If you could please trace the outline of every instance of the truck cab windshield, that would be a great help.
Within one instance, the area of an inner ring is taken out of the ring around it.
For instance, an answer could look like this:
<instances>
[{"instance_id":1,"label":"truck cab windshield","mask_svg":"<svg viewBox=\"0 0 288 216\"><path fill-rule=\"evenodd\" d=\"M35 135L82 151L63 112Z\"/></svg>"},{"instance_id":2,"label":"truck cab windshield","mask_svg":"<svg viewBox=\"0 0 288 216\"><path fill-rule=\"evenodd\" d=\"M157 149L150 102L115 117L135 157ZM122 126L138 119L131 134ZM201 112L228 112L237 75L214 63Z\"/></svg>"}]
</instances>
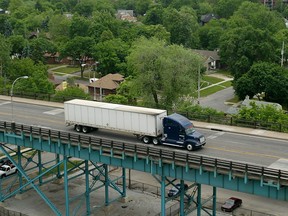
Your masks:
<instances>
[{"instance_id":1,"label":"truck cab windshield","mask_svg":"<svg viewBox=\"0 0 288 216\"><path fill-rule=\"evenodd\" d=\"M185 131L187 135L192 134L196 131L195 130L192 124L190 127L189 125L189 127L185 129Z\"/></svg>"}]
</instances>

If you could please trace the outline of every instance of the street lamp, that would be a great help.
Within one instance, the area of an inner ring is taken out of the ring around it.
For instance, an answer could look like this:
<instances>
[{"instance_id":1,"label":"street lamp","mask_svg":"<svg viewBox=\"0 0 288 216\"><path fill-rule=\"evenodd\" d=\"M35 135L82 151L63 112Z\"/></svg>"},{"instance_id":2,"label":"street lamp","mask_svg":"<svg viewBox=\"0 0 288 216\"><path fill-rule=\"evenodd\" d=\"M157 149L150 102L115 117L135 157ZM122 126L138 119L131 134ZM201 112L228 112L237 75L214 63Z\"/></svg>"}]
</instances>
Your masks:
<instances>
[{"instance_id":1,"label":"street lamp","mask_svg":"<svg viewBox=\"0 0 288 216\"><path fill-rule=\"evenodd\" d=\"M14 121L13 116L13 89L15 84L17 80L22 79L26 79L29 77L27 76L23 76L16 78L12 84L10 95L11 97L11 111L12 123Z\"/></svg>"}]
</instances>

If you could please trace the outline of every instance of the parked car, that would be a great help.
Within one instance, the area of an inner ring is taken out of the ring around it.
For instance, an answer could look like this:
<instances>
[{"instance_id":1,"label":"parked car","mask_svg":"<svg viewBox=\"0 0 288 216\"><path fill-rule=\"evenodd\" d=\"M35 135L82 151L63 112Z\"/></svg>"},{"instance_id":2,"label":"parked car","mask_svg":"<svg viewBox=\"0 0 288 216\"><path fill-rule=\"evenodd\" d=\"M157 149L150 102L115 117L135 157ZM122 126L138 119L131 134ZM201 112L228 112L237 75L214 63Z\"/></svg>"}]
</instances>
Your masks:
<instances>
[{"instance_id":1,"label":"parked car","mask_svg":"<svg viewBox=\"0 0 288 216\"><path fill-rule=\"evenodd\" d=\"M0 168L0 178L7 177L5 176L11 175L15 173L17 173L18 170L17 169L14 165L10 166L11 165L2 165Z\"/></svg>"},{"instance_id":2,"label":"parked car","mask_svg":"<svg viewBox=\"0 0 288 216\"><path fill-rule=\"evenodd\" d=\"M181 185L179 182L178 184L177 184L169 190L168 195L168 197L172 197L177 195L180 194L181 189L180 191ZM188 185L186 184L184 184L184 190L186 191L188 189Z\"/></svg>"},{"instance_id":3,"label":"parked car","mask_svg":"<svg viewBox=\"0 0 288 216\"><path fill-rule=\"evenodd\" d=\"M0 166L5 165L10 165L13 163L7 158L2 158L4 159L0 159Z\"/></svg>"},{"instance_id":4,"label":"parked car","mask_svg":"<svg viewBox=\"0 0 288 216\"><path fill-rule=\"evenodd\" d=\"M241 206L242 202L242 200L238 198L232 197L230 197L230 198L226 200L224 204L221 206L221 210L225 212L231 212L237 208Z\"/></svg>"}]
</instances>

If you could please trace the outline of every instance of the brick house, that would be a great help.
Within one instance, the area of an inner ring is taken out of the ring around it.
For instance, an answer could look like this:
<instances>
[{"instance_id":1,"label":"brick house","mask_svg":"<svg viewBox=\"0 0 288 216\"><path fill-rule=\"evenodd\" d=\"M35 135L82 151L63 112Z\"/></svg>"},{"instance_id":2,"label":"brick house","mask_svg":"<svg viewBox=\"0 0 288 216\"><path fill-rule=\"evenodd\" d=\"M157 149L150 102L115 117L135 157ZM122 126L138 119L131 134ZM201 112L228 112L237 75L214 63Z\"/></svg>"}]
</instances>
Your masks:
<instances>
[{"instance_id":1,"label":"brick house","mask_svg":"<svg viewBox=\"0 0 288 216\"><path fill-rule=\"evenodd\" d=\"M212 70L219 69L220 67L220 58L218 54L218 51L201 50L198 50L194 49L193 51L203 56L205 62L204 63L204 67L206 67L207 71Z\"/></svg>"},{"instance_id":2,"label":"brick house","mask_svg":"<svg viewBox=\"0 0 288 216\"><path fill-rule=\"evenodd\" d=\"M122 81L124 81L124 77L120 74L112 74L110 73L97 80L96 81L89 84L88 87L88 91L90 95L95 99L93 100L102 100L102 98L110 94L116 94L116 90L119 86Z\"/></svg>"}]
</instances>

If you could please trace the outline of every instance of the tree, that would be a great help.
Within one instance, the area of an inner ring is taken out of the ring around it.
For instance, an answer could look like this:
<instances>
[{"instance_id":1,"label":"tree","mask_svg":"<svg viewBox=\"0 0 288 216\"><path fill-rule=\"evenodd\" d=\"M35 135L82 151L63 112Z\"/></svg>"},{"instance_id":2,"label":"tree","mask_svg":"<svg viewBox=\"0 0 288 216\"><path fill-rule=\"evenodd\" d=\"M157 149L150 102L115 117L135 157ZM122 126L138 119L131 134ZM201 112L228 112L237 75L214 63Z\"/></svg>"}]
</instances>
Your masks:
<instances>
[{"instance_id":1,"label":"tree","mask_svg":"<svg viewBox=\"0 0 288 216\"><path fill-rule=\"evenodd\" d=\"M7 77L11 84L17 78L21 76L28 76L29 78L15 86L15 92L24 92L28 94L33 93L50 94L54 93L54 89L53 85L50 81L49 83L48 77L47 66L40 62L36 64L30 59L27 58L23 59L13 59L11 63L9 64L8 68L9 72L7 75Z\"/></svg>"},{"instance_id":2,"label":"tree","mask_svg":"<svg viewBox=\"0 0 288 216\"><path fill-rule=\"evenodd\" d=\"M272 102L277 102L281 104L288 104L288 70L284 69L279 65L266 62L258 62L260 63L255 63L247 73L237 80L234 86L235 92L239 97L240 99L244 99L247 94L252 97L258 93L264 92L265 94L264 100Z\"/></svg>"},{"instance_id":3,"label":"tree","mask_svg":"<svg viewBox=\"0 0 288 216\"><path fill-rule=\"evenodd\" d=\"M132 89L147 105L151 106L167 108L172 106L174 102L184 95L187 94L191 94L196 88L198 67L201 63L199 56L190 50L186 50L182 46L174 45L167 45L164 41L160 41L155 38L148 39L142 38L135 42L130 54L127 58L129 68L132 72L133 78L134 76Z\"/></svg>"},{"instance_id":4,"label":"tree","mask_svg":"<svg viewBox=\"0 0 288 216\"><path fill-rule=\"evenodd\" d=\"M73 38L77 36L81 36L83 37L87 36L89 31L89 27L91 26L91 21L88 19L84 17L78 15L74 15L71 22L70 29L70 38Z\"/></svg>"},{"instance_id":5,"label":"tree","mask_svg":"<svg viewBox=\"0 0 288 216\"><path fill-rule=\"evenodd\" d=\"M227 18L231 17L234 13L236 11L237 11L241 4L242 4L243 0L218 0L217 4L215 4L215 8L216 14L220 16L222 18Z\"/></svg>"},{"instance_id":6,"label":"tree","mask_svg":"<svg viewBox=\"0 0 288 216\"><path fill-rule=\"evenodd\" d=\"M69 56L73 58L73 61L78 61L81 69L81 78L83 78L84 66L83 66L90 57L92 57L92 49L94 45L94 41L93 38L89 37L85 37L77 36L76 37L69 41L67 43L62 51L62 55L65 56Z\"/></svg>"},{"instance_id":7,"label":"tree","mask_svg":"<svg viewBox=\"0 0 288 216\"><path fill-rule=\"evenodd\" d=\"M111 94L106 96L105 95L104 101L106 102L118 104L128 104L128 100L125 96L117 94Z\"/></svg>"},{"instance_id":8,"label":"tree","mask_svg":"<svg viewBox=\"0 0 288 216\"><path fill-rule=\"evenodd\" d=\"M274 62L279 62L279 53L275 53L279 48L279 43L274 36L278 31L285 28L283 18L280 18L278 14L270 11L262 5L245 1L228 21L224 33L220 39L220 51L221 61L226 64L236 80L249 70L252 64L257 61Z\"/></svg>"},{"instance_id":9,"label":"tree","mask_svg":"<svg viewBox=\"0 0 288 216\"><path fill-rule=\"evenodd\" d=\"M228 30L224 33L220 39L220 54L222 62L227 65L236 80L249 70L253 63L259 61L264 61L271 62L276 61L278 57L276 56L275 49L277 44L273 37L266 31L260 29L256 29L250 25L247 26L235 28Z\"/></svg>"},{"instance_id":10,"label":"tree","mask_svg":"<svg viewBox=\"0 0 288 216\"><path fill-rule=\"evenodd\" d=\"M19 35L13 35L9 37L8 40L10 42L12 50L11 48L11 55L18 57L21 57L26 44L29 42L21 36Z\"/></svg>"},{"instance_id":11,"label":"tree","mask_svg":"<svg viewBox=\"0 0 288 216\"><path fill-rule=\"evenodd\" d=\"M143 23L147 25L152 25L163 24L163 14L164 10L162 6L159 4L155 4L150 7L146 13L143 20Z\"/></svg>"},{"instance_id":12,"label":"tree","mask_svg":"<svg viewBox=\"0 0 288 216\"><path fill-rule=\"evenodd\" d=\"M275 106L271 105L260 105L262 106L256 105L255 101L250 103L251 107L244 107L240 109L238 114L235 117L239 119L244 119L250 121L251 121L272 122L281 124L282 123L287 123L288 119L288 115L283 112L283 110L278 110ZM277 128L274 129L279 129L278 127L280 126L276 125Z\"/></svg>"},{"instance_id":13,"label":"tree","mask_svg":"<svg viewBox=\"0 0 288 216\"><path fill-rule=\"evenodd\" d=\"M90 17L92 14L95 3L93 1L89 1L85 0L84 1L80 1L74 8L74 12L75 12L82 16L86 17Z\"/></svg>"},{"instance_id":14,"label":"tree","mask_svg":"<svg viewBox=\"0 0 288 216\"><path fill-rule=\"evenodd\" d=\"M199 44L199 37L198 32L199 26L196 13L193 9L185 7L183 7L180 11L176 11L178 10L172 8L168 8L164 10L163 20L163 24L166 29L170 32L171 36L171 43L176 43L174 44L182 45L188 48L197 48Z\"/></svg>"},{"instance_id":15,"label":"tree","mask_svg":"<svg viewBox=\"0 0 288 216\"><path fill-rule=\"evenodd\" d=\"M6 83L6 79L8 71L7 67L8 67L10 60L11 45L10 44L8 40L8 39L5 38L4 35L0 34L0 51L1 49L0 56L0 78L2 78L3 82L3 86L5 89ZM0 85L1 86L2 86L2 82Z\"/></svg>"},{"instance_id":16,"label":"tree","mask_svg":"<svg viewBox=\"0 0 288 216\"><path fill-rule=\"evenodd\" d=\"M220 20L212 20L208 23L201 27L199 30L200 45L202 49L214 50L220 47L220 39L223 34L225 30L226 20L222 19Z\"/></svg>"},{"instance_id":17,"label":"tree","mask_svg":"<svg viewBox=\"0 0 288 216\"><path fill-rule=\"evenodd\" d=\"M36 38L29 41L30 53L29 52L30 56L29 57L36 62L45 62L44 55L46 52L51 53L55 53L56 49L56 48L53 43L45 38L43 38L39 37L41 38Z\"/></svg>"},{"instance_id":18,"label":"tree","mask_svg":"<svg viewBox=\"0 0 288 216\"><path fill-rule=\"evenodd\" d=\"M57 43L61 44L68 41L70 36L70 30L71 20L66 17L67 16L61 15L54 15L49 21L49 25L48 23L49 29L49 33L51 37L52 40L57 44Z\"/></svg>"},{"instance_id":19,"label":"tree","mask_svg":"<svg viewBox=\"0 0 288 216\"><path fill-rule=\"evenodd\" d=\"M128 53L129 47L125 42L120 39L110 39L112 40L107 40L99 43L94 46L93 50L93 58L99 62L98 71L100 71L102 75L105 75L109 73L122 72L122 73L126 71L126 62L125 57L126 57Z\"/></svg>"},{"instance_id":20,"label":"tree","mask_svg":"<svg viewBox=\"0 0 288 216\"><path fill-rule=\"evenodd\" d=\"M55 95L53 96L53 100L61 102L73 99L91 99L89 94L85 93L84 90L78 87L72 86L68 86L67 88L61 91L57 91Z\"/></svg>"}]
</instances>

